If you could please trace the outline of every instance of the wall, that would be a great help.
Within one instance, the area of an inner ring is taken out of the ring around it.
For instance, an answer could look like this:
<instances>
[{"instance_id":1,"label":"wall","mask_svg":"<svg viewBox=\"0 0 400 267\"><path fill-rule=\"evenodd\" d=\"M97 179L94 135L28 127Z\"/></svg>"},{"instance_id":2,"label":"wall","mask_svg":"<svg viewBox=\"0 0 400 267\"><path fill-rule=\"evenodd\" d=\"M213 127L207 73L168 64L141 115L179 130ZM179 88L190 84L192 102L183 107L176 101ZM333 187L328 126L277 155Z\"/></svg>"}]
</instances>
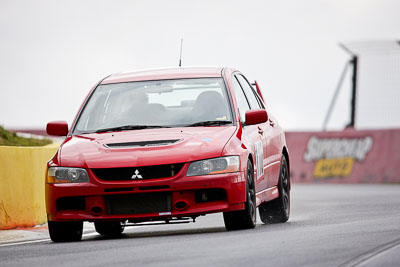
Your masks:
<instances>
[{"instance_id":1,"label":"wall","mask_svg":"<svg viewBox=\"0 0 400 267\"><path fill-rule=\"evenodd\" d=\"M309 132L290 132L286 133L287 144L289 148L291 163L291 174L293 182L307 183L314 182L353 183L400 183L400 129L380 130L358 130L350 129L345 131Z\"/></svg>"},{"instance_id":2,"label":"wall","mask_svg":"<svg viewBox=\"0 0 400 267\"><path fill-rule=\"evenodd\" d=\"M59 145L50 145L43 147L18 147L0 146L0 229L10 229L18 227L27 227L36 225L46 223L45 201L44 184L46 164L49 159L55 154Z\"/></svg>"}]
</instances>

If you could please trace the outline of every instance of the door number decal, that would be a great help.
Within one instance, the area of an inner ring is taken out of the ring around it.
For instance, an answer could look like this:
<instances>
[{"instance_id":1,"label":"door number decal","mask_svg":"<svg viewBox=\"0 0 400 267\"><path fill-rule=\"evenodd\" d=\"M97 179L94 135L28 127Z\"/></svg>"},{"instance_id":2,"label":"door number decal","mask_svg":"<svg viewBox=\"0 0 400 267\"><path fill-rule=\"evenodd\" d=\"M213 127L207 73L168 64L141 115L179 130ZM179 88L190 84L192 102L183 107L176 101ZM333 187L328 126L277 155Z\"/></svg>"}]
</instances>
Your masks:
<instances>
[{"instance_id":1,"label":"door number decal","mask_svg":"<svg viewBox=\"0 0 400 267\"><path fill-rule=\"evenodd\" d=\"M259 141L255 143L256 160L257 174L257 179L258 179L264 175L264 168L263 161L264 157L263 150L263 146L261 141Z\"/></svg>"}]
</instances>

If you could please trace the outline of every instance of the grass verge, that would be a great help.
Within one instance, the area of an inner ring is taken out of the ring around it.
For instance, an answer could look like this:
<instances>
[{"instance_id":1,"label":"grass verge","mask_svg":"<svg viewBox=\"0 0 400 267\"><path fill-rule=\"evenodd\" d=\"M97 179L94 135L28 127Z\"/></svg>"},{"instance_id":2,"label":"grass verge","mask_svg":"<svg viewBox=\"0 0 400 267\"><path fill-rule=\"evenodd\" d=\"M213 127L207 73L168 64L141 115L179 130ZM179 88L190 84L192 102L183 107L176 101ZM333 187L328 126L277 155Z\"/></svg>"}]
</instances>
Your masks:
<instances>
[{"instance_id":1,"label":"grass verge","mask_svg":"<svg viewBox=\"0 0 400 267\"><path fill-rule=\"evenodd\" d=\"M0 146L42 146L47 145L52 143L53 142L49 139L44 139L26 138L20 137L15 134L10 132L6 130L2 127L0 125Z\"/></svg>"}]
</instances>

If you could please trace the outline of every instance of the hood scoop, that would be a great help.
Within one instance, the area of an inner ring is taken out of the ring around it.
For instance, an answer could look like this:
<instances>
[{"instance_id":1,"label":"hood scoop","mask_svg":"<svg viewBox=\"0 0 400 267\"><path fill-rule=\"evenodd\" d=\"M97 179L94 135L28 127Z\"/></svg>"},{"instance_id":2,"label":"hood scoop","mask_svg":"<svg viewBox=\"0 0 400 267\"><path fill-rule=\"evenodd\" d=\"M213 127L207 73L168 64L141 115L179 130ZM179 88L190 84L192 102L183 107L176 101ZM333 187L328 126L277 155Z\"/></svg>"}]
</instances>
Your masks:
<instances>
[{"instance_id":1,"label":"hood scoop","mask_svg":"<svg viewBox=\"0 0 400 267\"><path fill-rule=\"evenodd\" d=\"M172 140L158 140L148 141L132 142L118 143L114 143L104 144L105 147L110 148L124 148L143 147L150 147L165 146L173 144L178 142L182 140L180 139L174 139Z\"/></svg>"}]
</instances>

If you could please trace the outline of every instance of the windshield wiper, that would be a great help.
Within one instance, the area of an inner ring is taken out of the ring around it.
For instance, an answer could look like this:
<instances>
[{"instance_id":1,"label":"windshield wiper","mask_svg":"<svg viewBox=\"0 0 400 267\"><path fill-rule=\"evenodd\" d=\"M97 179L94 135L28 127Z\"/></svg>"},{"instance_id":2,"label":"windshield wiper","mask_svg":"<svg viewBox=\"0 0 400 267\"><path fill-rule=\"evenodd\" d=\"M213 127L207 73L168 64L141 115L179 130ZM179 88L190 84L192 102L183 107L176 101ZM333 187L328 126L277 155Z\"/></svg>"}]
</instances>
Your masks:
<instances>
[{"instance_id":1,"label":"windshield wiper","mask_svg":"<svg viewBox=\"0 0 400 267\"><path fill-rule=\"evenodd\" d=\"M121 126L108 128L100 129L95 131L95 133L110 132L114 131L133 130L147 129L156 128L171 128L168 126L150 125L124 125L126 126Z\"/></svg>"},{"instance_id":2,"label":"windshield wiper","mask_svg":"<svg viewBox=\"0 0 400 267\"><path fill-rule=\"evenodd\" d=\"M191 124L190 125L186 125L186 127L190 127L203 126L218 126L227 124L231 124L233 122L231 121L219 120L216 120L212 121L202 121Z\"/></svg>"}]
</instances>

